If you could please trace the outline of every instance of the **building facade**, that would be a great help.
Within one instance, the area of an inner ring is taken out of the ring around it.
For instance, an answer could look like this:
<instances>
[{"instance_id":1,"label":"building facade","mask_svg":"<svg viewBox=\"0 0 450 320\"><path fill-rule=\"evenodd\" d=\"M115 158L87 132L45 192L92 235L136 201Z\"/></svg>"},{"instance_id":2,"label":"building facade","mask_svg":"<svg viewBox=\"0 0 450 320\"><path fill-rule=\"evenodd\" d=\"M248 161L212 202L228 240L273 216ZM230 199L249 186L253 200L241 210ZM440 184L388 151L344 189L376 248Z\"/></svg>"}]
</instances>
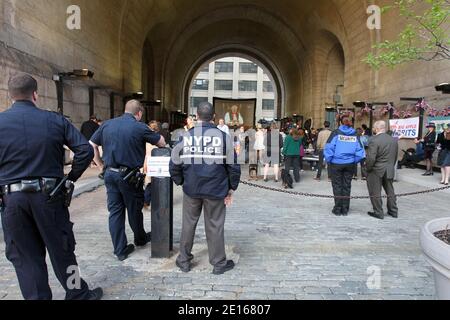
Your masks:
<instances>
[{"instance_id":1,"label":"building facade","mask_svg":"<svg viewBox=\"0 0 450 320\"><path fill-rule=\"evenodd\" d=\"M238 57L227 57L211 62L202 67L193 81L191 90L189 106L189 113L195 115L199 104L206 101L213 103L214 98L233 99L257 99L256 112L256 120L273 120L276 116L278 106L273 82L270 77L262 68L252 61Z\"/></svg>"}]
</instances>

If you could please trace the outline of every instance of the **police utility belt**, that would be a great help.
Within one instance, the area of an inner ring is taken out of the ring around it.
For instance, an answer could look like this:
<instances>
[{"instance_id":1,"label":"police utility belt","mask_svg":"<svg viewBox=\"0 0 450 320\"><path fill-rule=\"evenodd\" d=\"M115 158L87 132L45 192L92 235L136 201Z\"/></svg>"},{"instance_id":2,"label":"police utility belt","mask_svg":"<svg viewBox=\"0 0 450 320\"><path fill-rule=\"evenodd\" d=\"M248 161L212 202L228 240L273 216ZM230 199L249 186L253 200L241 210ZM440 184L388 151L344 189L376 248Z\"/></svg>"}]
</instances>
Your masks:
<instances>
[{"instance_id":1,"label":"police utility belt","mask_svg":"<svg viewBox=\"0 0 450 320\"><path fill-rule=\"evenodd\" d=\"M143 185L145 181L145 175L140 172L140 168L131 169L127 167L123 166L122 166L118 168L109 167L106 169L112 172L119 173L123 179L123 181L138 189L138 188L143 187Z\"/></svg>"},{"instance_id":2,"label":"police utility belt","mask_svg":"<svg viewBox=\"0 0 450 320\"><path fill-rule=\"evenodd\" d=\"M29 180L23 180L19 182L4 186L0 186L0 195L3 196L14 193L22 192L23 193L42 193L49 196L48 203L53 203L59 200L64 200L65 207L70 207L71 202L74 190L74 184L65 177L64 179L48 178L44 178Z\"/></svg>"}]
</instances>

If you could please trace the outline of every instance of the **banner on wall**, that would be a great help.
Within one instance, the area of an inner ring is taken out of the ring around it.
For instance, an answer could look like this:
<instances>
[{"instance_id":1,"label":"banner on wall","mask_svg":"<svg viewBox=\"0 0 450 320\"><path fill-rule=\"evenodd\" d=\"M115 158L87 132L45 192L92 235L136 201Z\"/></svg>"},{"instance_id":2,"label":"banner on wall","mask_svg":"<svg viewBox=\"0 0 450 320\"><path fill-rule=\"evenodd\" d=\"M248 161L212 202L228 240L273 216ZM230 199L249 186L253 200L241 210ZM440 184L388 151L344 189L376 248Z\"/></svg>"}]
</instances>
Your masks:
<instances>
[{"instance_id":1,"label":"banner on wall","mask_svg":"<svg viewBox=\"0 0 450 320\"><path fill-rule=\"evenodd\" d=\"M390 129L393 133L393 137L401 137L407 139L415 139L419 137L420 119L419 117L415 118L401 119L396 119L390 120Z\"/></svg>"},{"instance_id":2,"label":"banner on wall","mask_svg":"<svg viewBox=\"0 0 450 320\"><path fill-rule=\"evenodd\" d=\"M450 117L432 117L434 118L429 118L429 122L432 123L436 124L436 131L439 133L443 132L447 127L450 123Z\"/></svg>"}]
</instances>

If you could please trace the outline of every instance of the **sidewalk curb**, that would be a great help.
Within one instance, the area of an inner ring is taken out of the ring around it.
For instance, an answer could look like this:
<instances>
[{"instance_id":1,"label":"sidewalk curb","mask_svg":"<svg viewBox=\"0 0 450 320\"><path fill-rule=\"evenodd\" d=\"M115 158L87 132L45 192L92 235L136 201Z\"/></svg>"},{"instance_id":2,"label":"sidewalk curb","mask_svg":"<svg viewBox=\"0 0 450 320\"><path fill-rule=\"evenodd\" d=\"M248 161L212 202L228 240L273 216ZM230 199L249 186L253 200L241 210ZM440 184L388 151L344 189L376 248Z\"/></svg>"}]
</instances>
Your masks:
<instances>
[{"instance_id":1,"label":"sidewalk curb","mask_svg":"<svg viewBox=\"0 0 450 320\"><path fill-rule=\"evenodd\" d=\"M80 196L86 193L93 191L98 188L102 186L104 186L104 180L102 180L98 178L93 178L95 179L89 179L89 181L85 183L84 184L82 180L79 185L76 184L73 196L75 198Z\"/></svg>"}]
</instances>

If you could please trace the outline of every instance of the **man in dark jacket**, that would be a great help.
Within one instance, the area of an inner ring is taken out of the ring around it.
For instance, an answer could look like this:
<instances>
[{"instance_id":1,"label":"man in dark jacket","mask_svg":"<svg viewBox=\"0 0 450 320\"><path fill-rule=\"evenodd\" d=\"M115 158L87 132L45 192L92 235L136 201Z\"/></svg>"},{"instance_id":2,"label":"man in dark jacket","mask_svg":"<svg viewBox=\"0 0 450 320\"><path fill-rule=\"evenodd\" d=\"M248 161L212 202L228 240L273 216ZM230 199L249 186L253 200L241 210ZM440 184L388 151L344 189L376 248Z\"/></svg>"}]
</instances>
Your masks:
<instances>
[{"instance_id":1,"label":"man in dark jacket","mask_svg":"<svg viewBox=\"0 0 450 320\"><path fill-rule=\"evenodd\" d=\"M182 233L180 243L180 254L175 264L184 272L189 272L191 268L193 242L197 225L203 209L205 216L205 228L210 258L210 262L214 267L213 274L218 275L234 269L234 262L226 258L224 235L224 228L226 212L226 206L231 205L233 193L237 190L240 180L241 172L240 165L236 164L237 159L231 137L219 130L213 123L215 114L213 105L206 102L200 105L198 109L198 125L190 130L186 136L182 137L180 142L174 149L170 166L171 177L177 185L182 185L184 192Z\"/></svg>"},{"instance_id":2,"label":"man in dark jacket","mask_svg":"<svg viewBox=\"0 0 450 320\"><path fill-rule=\"evenodd\" d=\"M349 211L350 205L351 185L355 169L355 165L361 162L365 157L365 151L355 131L351 126L352 122L348 117L342 117L342 126L337 130L332 133L325 147L324 153L326 161L330 165L330 169L332 177L333 191L336 198L333 213L338 216L347 216Z\"/></svg>"},{"instance_id":3,"label":"man in dark jacket","mask_svg":"<svg viewBox=\"0 0 450 320\"><path fill-rule=\"evenodd\" d=\"M369 215L378 219L384 219L382 196L380 194L383 187L388 197L388 214L394 218L398 218L398 210L393 182L394 181L396 164L398 157L398 141L386 133L386 123L383 121L377 121L374 126L375 135L370 139L367 154L367 160L366 160L368 176L367 181L368 188L374 212L369 212Z\"/></svg>"},{"instance_id":4,"label":"man in dark jacket","mask_svg":"<svg viewBox=\"0 0 450 320\"><path fill-rule=\"evenodd\" d=\"M94 134L98 129L100 126L98 123L97 117L94 115L92 115L89 121L83 123L80 132L81 130L82 135L89 141Z\"/></svg>"}]
</instances>

